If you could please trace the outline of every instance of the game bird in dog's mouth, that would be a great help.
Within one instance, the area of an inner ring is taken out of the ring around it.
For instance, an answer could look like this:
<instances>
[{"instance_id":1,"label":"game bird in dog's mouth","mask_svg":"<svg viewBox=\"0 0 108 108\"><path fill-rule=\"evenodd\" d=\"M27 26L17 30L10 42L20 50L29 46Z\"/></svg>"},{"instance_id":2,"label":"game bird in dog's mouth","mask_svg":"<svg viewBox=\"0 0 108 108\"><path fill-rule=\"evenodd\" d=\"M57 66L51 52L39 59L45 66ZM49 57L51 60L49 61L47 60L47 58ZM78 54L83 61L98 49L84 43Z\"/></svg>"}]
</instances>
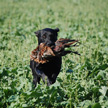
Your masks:
<instances>
[{"instance_id":1,"label":"game bird in dog's mouth","mask_svg":"<svg viewBox=\"0 0 108 108\"><path fill-rule=\"evenodd\" d=\"M48 46L44 43L40 43L40 45L38 45L38 47L32 51L31 56L30 54L30 59L35 61L39 63L43 63L42 64L47 62L54 56L65 56L66 54L73 53L80 55L76 50L76 52L70 51L71 50L65 51L66 46L67 47L71 47L72 44L74 44L73 47L74 45L75 47L78 42L78 40L73 40L61 38L61 39L58 40L54 43L56 44L49 47L50 46ZM77 43L75 44L73 43Z\"/></svg>"}]
</instances>

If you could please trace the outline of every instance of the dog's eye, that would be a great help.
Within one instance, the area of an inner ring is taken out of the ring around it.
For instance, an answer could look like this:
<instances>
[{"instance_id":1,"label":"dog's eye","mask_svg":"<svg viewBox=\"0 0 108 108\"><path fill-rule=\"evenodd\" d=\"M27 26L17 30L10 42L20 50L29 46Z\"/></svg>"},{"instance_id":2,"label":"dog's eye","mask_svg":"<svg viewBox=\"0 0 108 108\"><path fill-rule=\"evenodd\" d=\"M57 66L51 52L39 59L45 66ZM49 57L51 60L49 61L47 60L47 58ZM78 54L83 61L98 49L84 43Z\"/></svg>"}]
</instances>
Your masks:
<instances>
[{"instance_id":1,"label":"dog's eye","mask_svg":"<svg viewBox=\"0 0 108 108\"><path fill-rule=\"evenodd\" d=\"M47 37L44 35L41 37L45 39Z\"/></svg>"}]
</instances>

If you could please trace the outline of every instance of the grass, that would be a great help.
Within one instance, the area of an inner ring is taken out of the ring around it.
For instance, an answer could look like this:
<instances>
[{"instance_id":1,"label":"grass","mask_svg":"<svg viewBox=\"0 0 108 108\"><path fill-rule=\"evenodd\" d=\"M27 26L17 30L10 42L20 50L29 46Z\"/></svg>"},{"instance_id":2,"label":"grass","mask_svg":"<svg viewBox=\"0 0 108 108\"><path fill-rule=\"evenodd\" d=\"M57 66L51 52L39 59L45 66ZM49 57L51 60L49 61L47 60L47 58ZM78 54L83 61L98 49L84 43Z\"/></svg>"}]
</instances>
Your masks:
<instances>
[{"instance_id":1,"label":"grass","mask_svg":"<svg viewBox=\"0 0 108 108\"><path fill-rule=\"evenodd\" d=\"M63 107L64 108L108 108L108 41L107 43L108 37L108 5L107 7L108 1L106 0L87 0L89 1L83 0L30 0L0 0L0 107L3 108L46 108L50 107L57 108ZM30 52L37 46L37 40L34 32L40 29L47 28L45 27L54 28L59 27L60 29L58 38L63 38L78 39L81 43L79 47L71 49L78 51L81 55L81 56L70 54L64 57L62 61L62 68L60 73L55 84L49 87L48 87L41 82L41 85L38 85L34 90L32 87L32 75L31 71L29 67L30 56Z\"/></svg>"}]
</instances>

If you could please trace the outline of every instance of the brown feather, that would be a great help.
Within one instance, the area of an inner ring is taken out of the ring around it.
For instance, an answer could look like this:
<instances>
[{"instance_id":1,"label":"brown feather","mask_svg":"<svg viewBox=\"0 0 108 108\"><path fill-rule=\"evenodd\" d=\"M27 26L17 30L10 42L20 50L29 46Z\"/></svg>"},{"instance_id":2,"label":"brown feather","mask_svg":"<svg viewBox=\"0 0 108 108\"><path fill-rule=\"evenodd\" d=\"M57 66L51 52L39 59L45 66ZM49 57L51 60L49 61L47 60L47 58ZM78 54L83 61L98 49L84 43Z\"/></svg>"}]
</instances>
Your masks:
<instances>
[{"instance_id":1,"label":"brown feather","mask_svg":"<svg viewBox=\"0 0 108 108\"><path fill-rule=\"evenodd\" d=\"M65 48L68 47L69 47L73 44L79 41L77 40L75 40L65 39L62 38L60 39L55 42L55 46L49 47L47 46L43 43L42 43L35 49L31 52L30 59L35 61L39 63L43 63L41 64L48 62L50 62L48 61L52 58L50 57L59 56L65 56L67 54L71 53L71 52L79 55L79 53L77 52L69 51L65 51Z\"/></svg>"},{"instance_id":2,"label":"brown feather","mask_svg":"<svg viewBox=\"0 0 108 108\"><path fill-rule=\"evenodd\" d=\"M38 46L38 47L31 52L30 59L35 61L39 63L43 63L42 64L47 62L50 60L45 59L51 56L55 56L55 55L50 47L44 45L46 44L42 43Z\"/></svg>"}]
</instances>

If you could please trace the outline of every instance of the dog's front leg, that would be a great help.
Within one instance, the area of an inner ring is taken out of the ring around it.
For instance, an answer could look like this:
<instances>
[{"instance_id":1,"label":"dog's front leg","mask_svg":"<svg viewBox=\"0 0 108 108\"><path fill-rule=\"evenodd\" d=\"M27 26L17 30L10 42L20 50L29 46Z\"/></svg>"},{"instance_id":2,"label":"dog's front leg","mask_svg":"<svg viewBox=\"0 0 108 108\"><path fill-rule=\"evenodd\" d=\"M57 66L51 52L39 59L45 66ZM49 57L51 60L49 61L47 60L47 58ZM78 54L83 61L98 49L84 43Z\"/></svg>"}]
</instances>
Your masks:
<instances>
[{"instance_id":1,"label":"dog's front leg","mask_svg":"<svg viewBox=\"0 0 108 108\"><path fill-rule=\"evenodd\" d=\"M33 83L36 88L37 85L37 81L40 85L40 78L37 74L33 74Z\"/></svg>"},{"instance_id":2,"label":"dog's front leg","mask_svg":"<svg viewBox=\"0 0 108 108\"><path fill-rule=\"evenodd\" d=\"M43 72L41 76L44 83L45 85L46 79L45 81L45 76L46 76Z\"/></svg>"},{"instance_id":3,"label":"dog's front leg","mask_svg":"<svg viewBox=\"0 0 108 108\"><path fill-rule=\"evenodd\" d=\"M55 83L56 81L57 75L56 74L52 74L52 76L47 78L47 86L49 86Z\"/></svg>"}]
</instances>

